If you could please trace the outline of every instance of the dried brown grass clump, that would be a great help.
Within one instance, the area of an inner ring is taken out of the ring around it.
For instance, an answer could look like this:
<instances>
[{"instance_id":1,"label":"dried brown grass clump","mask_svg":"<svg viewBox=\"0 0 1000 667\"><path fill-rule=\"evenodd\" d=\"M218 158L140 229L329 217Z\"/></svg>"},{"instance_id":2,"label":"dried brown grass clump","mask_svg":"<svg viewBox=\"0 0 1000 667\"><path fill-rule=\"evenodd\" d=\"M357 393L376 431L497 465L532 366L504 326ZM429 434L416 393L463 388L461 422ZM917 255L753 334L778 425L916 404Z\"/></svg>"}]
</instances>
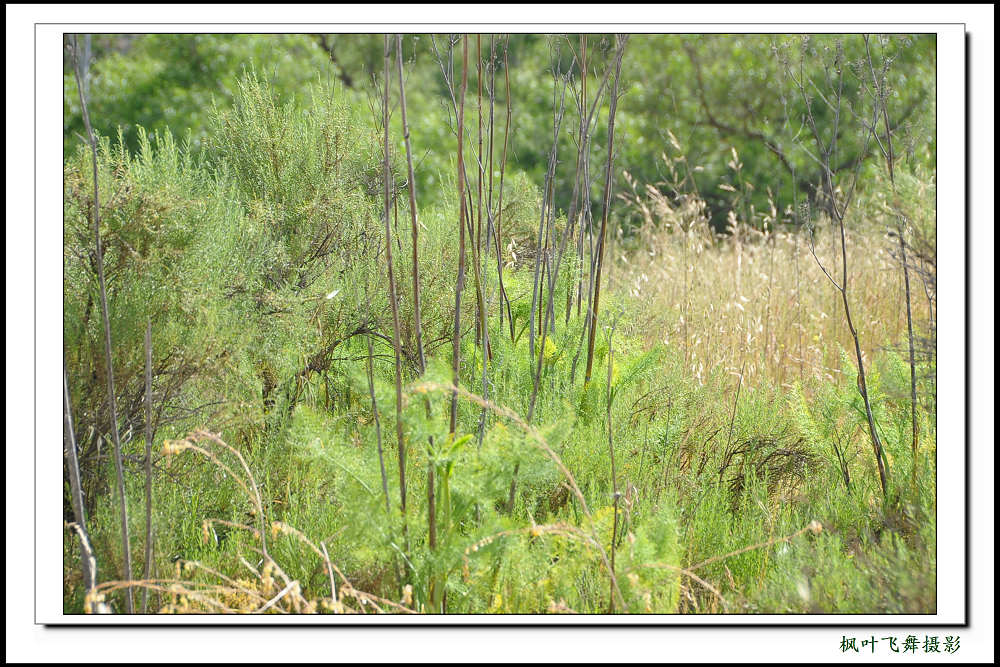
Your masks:
<instances>
[{"instance_id":1,"label":"dried brown grass clump","mask_svg":"<svg viewBox=\"0 0 1000 667\"><path fill-rule=\"evenodd\" d=\"M752 478L766 481L768 497L771 501L784 501L793 497L804 482L810 470L819 463L817 457L808 451L805 441L800 438L794 440L786 437L755 436L732 444L726 448L718 474L720 484L728 487L734 512L742 505L748 485Z\"/></svg>"}]
</instances>

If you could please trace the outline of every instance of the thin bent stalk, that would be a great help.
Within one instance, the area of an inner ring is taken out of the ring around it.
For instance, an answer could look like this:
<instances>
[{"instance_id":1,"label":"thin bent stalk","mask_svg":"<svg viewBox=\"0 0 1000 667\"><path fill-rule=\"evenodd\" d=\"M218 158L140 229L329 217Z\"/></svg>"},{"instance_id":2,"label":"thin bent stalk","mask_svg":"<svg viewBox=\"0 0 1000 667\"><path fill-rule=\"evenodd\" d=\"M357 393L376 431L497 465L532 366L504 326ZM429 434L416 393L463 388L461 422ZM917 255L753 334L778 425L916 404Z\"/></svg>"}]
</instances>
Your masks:
<instances>
[{"instance_id":1,"label":"thin bent stalk","mask_svg":"<svg viewBox=\"0 0 1000 667\"><path fill-rule=\"evenodd\" d=\"M121 447L118 429L118 420L112 362L112 344L103 261L103 250L100 233L100 212L98 174L97 142L90 122L86 98L84 94L83 73L82 68L86 65L80 62L76 36L74 36L74 69L78 90L82 113L92 157L94 196L94 214L95 258L97 269L104 334L108 396L110 416L110 425L114 450L122 541L123 561L123 580L130 581L132 572L127 510L124 485L124 476ZM128 586L125 591L126 612L130 614L135 612L132 588Z\"/></svg>"},{"instance_id":2,"label":"thin bent stalk","mask_svg":"<svg viewBox=\"0 0 1000 667\"><path fill-rule=\"evenodd\" d=\"M812 113L811 97L806 88L806 79L803 63L800 59L800 73L798 78L789 70L788 75L795 85L806 107L806 120L813 137L819 157L811 156L818 162L822 172L822 183L827 200L830 214L836 224L834 235L839 229L842 276L839 283L816 255L814 239L811 243L810 251L820 268L840 295L848 328L852 336L858 370L857 386L864 403L870 438L877 465L883 495L887 495L887 473L885 455L876 427L871 406L859 336L853 320L848 295L849 268L846 247L846 231L845 218L859 180L860 170L874 134L880 111L877 99L874 105L872 123L864 125L867 131L855 168L852 182L842 198L843 204L838 205L834 183L834 172L831 166L831 155L835 154L843 96L843 64L836 65L837 87L831 101L834 112L833 128L829 145L824 142ZM839 54L839 63L843 63L842 54Z\"/></svg>"}]
</instances>

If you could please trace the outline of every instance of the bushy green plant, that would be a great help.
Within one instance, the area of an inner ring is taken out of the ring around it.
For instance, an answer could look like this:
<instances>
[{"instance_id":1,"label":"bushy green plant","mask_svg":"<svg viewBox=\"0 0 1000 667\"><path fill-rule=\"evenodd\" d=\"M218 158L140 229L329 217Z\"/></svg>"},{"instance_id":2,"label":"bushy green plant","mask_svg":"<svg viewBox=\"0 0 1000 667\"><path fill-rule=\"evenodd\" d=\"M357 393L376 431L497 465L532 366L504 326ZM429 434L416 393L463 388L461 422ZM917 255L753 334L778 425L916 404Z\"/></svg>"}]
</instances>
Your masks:
<instances>
[{"instance_id":1,"label":"bushy green plant","mask_svg":"<svg viewBox=\"0 0 1000 667\"><path fill-rule=\"evenodd\" d=\"M226 197L226 185L215 183L168 134L152 137L140 131L139 153L132 157L119 142L101 141L99 179L105 272L107 277L116 382L121 391L119 431L142 433L143 337L147 318L155 330L153 374L158 406L180 402L179 411L197 408L199 398L187 391L188 382L197 378L218 390L217 378L239 344L241 334L232 315L217 299L242 268L232 257L242 255L241 248L255 237L241 213ZM65 200L64 268L67 286L64 303L64 349L87 478L95 474L97 450L102 439L107 440L110 427L104 408L106 390L92 223L93 187L88 155L82 149L65 166ZM178 413L160 408L160 423L169 423Z\"/></svg>"}]
</instances>

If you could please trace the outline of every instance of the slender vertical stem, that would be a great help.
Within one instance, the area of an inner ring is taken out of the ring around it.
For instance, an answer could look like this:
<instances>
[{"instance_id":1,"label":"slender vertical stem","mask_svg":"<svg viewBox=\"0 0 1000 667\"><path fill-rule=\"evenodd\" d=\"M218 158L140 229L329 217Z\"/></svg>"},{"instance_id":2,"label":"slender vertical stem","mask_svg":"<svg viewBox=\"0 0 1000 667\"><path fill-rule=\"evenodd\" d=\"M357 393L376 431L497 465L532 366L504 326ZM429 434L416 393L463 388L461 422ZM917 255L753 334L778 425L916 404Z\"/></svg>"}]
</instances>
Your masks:
<instances>
[{"instance_id":1,"label":"slender vertical stem","mask_svg":"<svg viewBox=\"0 0 1000 667\"><path fill-rule=\"evenodd\" d=\"M377 449L379 458L381 478L385 504L387 515L390 511L386 469L385 467L382 443L380 416L375 395L373 371L373 348L371 335L366 335L367 348L366 367L369 392L376 429L376 433Z\"/></svg>"},{"instance_id":2,"label":"slender vertical stem","mask_svg":"<svg viewBox=\"0 0 1000 667\"><path fill-rule=\"evenodd\" d=\"M455 292L454 323L452 345L452 383L456 388L459 384L459 372L461 357L461 297L465 281L466 243L466 225L471 223L467 201L466 182L464 155L464 143L465 99L468 82L468 35L462 35L463 51L462 79L457 107L458 118L457 125L457 160L459 207L459 261ZM478 269L479 263L475 236L473 238L473 251L474 275L477 291L478 321L484 323L484 307ZM457 430L457 392L452 390L450 411L449 428L450 438L455 439ZM444 591L435 589L436 581L432 580L431 591L431 600L434 605L441 604L442 610L445 606ZM429 491L428 500L433 503L433 493ZM487 349L484 349L484 366L486 362ZM429 473L429 485L433 483ZM429 511L435 511L432 506Z\"/></svg>"},{"instance_id":3,"label":"slender vertical stem","mask_svg":"<svg viewBox=\"0 0 1000 667\"><path fill-rule=\"evenodd\" d=\"M435 463L432 455L428 456L427 473L428 527L428 545L431 552L437 549L437 522L436 499L436 490L435 473L434 469ZM432 600L433 598L435 581L432 576L430 584Z\"/></svg>"},{"instance_id":4,"label":"slender vertical stem","mask_svg":"<svg viewBox=\"0 0 1000 667\"><path fill-rule=\"evenodd\" d=\"M579 199L581 195L583 171L589 136L589 119L587 115L587 68L586 63L587 35L582 33L579 37L580 43L579 66L581 87L578 105L580 118L578 137L578 146L576 170L574 180L574 188L567 220L569 228L569 235L572 236L574 231L579 209ZM572 279L567 289L566 307L564 323L568 324L570 319L573 299ZM580 261L578 272L582 269L582 245L577 248ZM578 294L580 291L579 286L582 282L582 274L578 281ZM589 192L584 192L583 196L589 196Z\"/></svg>"},{"instance_id":5,"label":"slender vertical stem","mask_svg":"<svg viewBox=\"0 0 1000 667\"><path fill-rule=\"evenodd\" d=\"M912 321L911 292L903 225L900 221L897 231L900 249L901 261L903 269L905 290L910 378L912 433L912 461L911 482L915 488L917 475L918 461L919 435L917 412L916 408L917 404L915 355L914 337Z\"/></svg>"},{"instance_id":6,"label":"slender vertical stem","mask_svg":"<svg viewBox=\"0 0 1000 667\"><path fill-rule=\"evenodd\" d=\"M480 271L485 282L487 264L490 250L489 245L492 239L497 264L499 291L500 332L502 333L502 317L504 301L501 252L496 228L494 224L493 202L494 192L494 162L495 116L496 54L495 35L490 35L489 75L488 93L489 97L487 165L488 171L487 197L486 201L487 221L486 257ZM477 452L481 449L486 424L487 408L482 406L477 433ZM482 367L482 396L489 401L488 364L484 363ZM487 313L484 313L484 326L482 330L482 348L488 352L490 348L488 320ZM477 522L480 516L478 503L476 509Z\"/></svg>"},{"instance_id":7,"label":"slender vertical stem","mask_svg":"<svg viewBox=\"0 0 1000 667\"><path fill-rule=\"evenodd\" d=\"M594 348L597 320L599 310L601 279L609 213L613 178L614 146L614 130L622 57L628 36L617 36L618 48L615 58L615 79L610 98L608 142L608 152L601 228L598 240L596 271L594 281L594 295L592 307L589 314L588 352L585 376L585 384L590 382L592 373Z\"/></svg>"},{"instance_id":8,"label":"slender vertical stem","mask_svg":"<svg viewBox=\"0 0 1000 667\"><path fill-rule=\"evenodd\" d=\"M791 174L794 218L796 223L793 251L795 271L795 296L797 317L798 339L799 375L800 383L804 378L804 328L802 316L802 306L800 288L799 241L799 230L801 226L799 206L797 198L798 190L794 167Z\"/></svg>"},{"instance_id":9,"label":"slender vertical stem","mask_svg":"<svg viewBox=\"0 0 1000 667\"><path fill-rule=\"evenodd\" d=\"M565 96L566 82L564 81L559 105L553 108L553 142L549 157L537 242L532 302L529 324L529 352L532 358L533 368L533 384L526 421L530 424L533 418L544 359L545 340L548 335L549 326L552 321L552 307L556 276L558 271L558 261L561 257L568 237L569 227L565 227L559 257L554 268L549 261L551 231L554 218L554 180L557 161L557 151L558 139L565 108ZM516 463L513 472L505 510L508 514L512 513L516 495L516 489L520 463ZM547 306L538 320L538 328L540 339L536 355L534 341L536 314L541 305ZM548 302L543 299L547 272L549 285Z\"/></svg>"},{"instance_id":10,"label":"slender vertical stem","mask_svg":"<svg viewBox=\"0 0 1000 667\"><path fill-rule=\"evenodd\" d=\"M825 143L812 113L811 98L805 87L804 56L800 59L798 79L789 69L788 74L797 88L806 109L806 122L812 134L820 160L821 173L830 215L835 224L831 227L835 240L839 229L842 278L839 284L816 255L814 240L810 242L810 251L820 268L839 293L843 306L848 327L853 339L858 370L857 381L858 390L863 400L870 438L877 465L882 493L887 496L887 475L885 453L876 427L868 391L859 335L852 318L848 293L849 268L846 247L846 228L845 219L860 177L860 171L876 130L878 118L881 111L877 97L873 107L871 123L864 123L865 137L854 170L853 179L847 187L843 187L842 205L838 205L834 180L835 176L831 164L831 157L835 152L841 107L843 103L843 53L838 53L836 72L838 78L831 104L834 111L834 123L830 141Z\"/></svg>"},{"instance_id":11,"label":"slender vertical stem","mask_svg":"<svg viewBox=\"0 0 1000 667\"><path fill-rule=\"evenodd\" d=\"M458 140L457 157L458 191L460 205L459 216L459 258L458 273L455 290L455 302L452 353L452 383L457 387L459 383L461 305L461 296L464 285L466 252L465 243L465 232L467 213L465 190L466 190L463 145L464 147L464 126L465 98L468 76L468 36L463 34L463 59L462 80L458 105ZM449 431L453 436L456 432L457 412L457 393L452 391Z\"/></svg>"},{"instance_id":12,"label":"slender vertical stem","mask_svg":"<svg viewBox=\"0 0 1000 667\"><path fill-rule=\"evenodd\" d=\"M87 534L85 511L77 450L72 420L72 408L69 391L67 371L64 364L64 390L63 394L64 412L64 456L66 460L69 475L71 498L75 521L81 540L81 567L83 584L87 593L96 586L97 564L89 547L89 538Z\"/></svg>"},{"instance_id":13,"label":"slender vertical stem","mask_svg":"<svg viewBox=\"0 0 1000 667\"><path fill-rule=\"evenodd\" d=\"M775 239L772 226L767 232L766 241L770 247L769 252L769 267L768 271L769 277L767 296L765 304L764 350L763 355L763 361L766 365L770 348L771 329L770 331L770 318L771 314L770 307L771 297L773 289L774 277L774 263ZM783 369L781 369L782 375L778 382L783 381Z\"/></svg>"},{"instance_id":14,"label":"slender vertical stem","mask_svg":"<svg viewBox=\"0 0 1000 667\"><path fill-rule=\"evenodd\" d=\"M400 96L401 119L407 160L409 203L411 215L412 277L414 300L414 316L418 353L419 372L422 376L426 369L426 364L422 340L422 331L420 301L420 277L418 257L418 244L419 240L414 172L407 114L402 51L402 34L396 34L396 54ZM429 453L427 465L428 528L430 549L435 550L437 541L435 497L435 488L433 451L433 438L429 436ZM425 398L425 406L428 416L430 415L430 402Z\"/></svg>"},{"instance_id":15,"label":"slender vertical stem","mask_svg":"<svg viewBox=\"0 0 1000 667\"><path fill-rule=\"evenodd\" d=\"M580 212L580 227L577 245L577 253L580 263L578 282L577 317L580 317L583 303L583 294L584 256L588 257L587 266L587 320L582 328L571 367L570 382L575 384L575 375L577 367L589 329L589 316L592 311L594 276L596 265L596 259L594 241L594 231L590 199L591 184L590 175L590 139L592 122L606 86L611 76L612 67L608 65L605 69L603 77L595 93L593 102L588 113L584 138L585 146L583 152L582 181L583 194ZM585 248L584 244L584 232L588 240Z\"/></svg>"},{"instance_id":16,"label":"slender vertical stem","mask_svg":"<svg viewBox=\"0 0 1000 667\"><path fill-rule=\"evenodd\" d=\"M542 204L539 216L539 223L536 241L532 289L532 302L529 317L529 351L532 356L535 352L535 327L537 310L543 288L541 272L544 268L543 258L545 251L545 227L551 202L552 184L556 162L559 126L558 122L562 116L562 109L558 110L558 119L554 124L554 134L552 148L549 155L547 171L545 175Z\"/></svg>"},{"instance_id":17,"label":"slender vertical stem","mask_svg":"<svg viewBox=\"0 0 1000 667\"><path fill-rule=\"evenodd\" d=\"M509 43L509 36L505 39L503 56L504 60L505 95L506 118L505 122L504 139L501 158L496 219L496 245L497 249L499 286L501 299L506 304L511 340L515 339L515 329L510 304L510 300L506 293L503 280L501 255L502 241L502 226L504 181L511 122L512 118L512 109L509 76L508 49ZM503 309L500 308L500 325L501 331L503 326Z\"/></svg>"},{"instance_id":18,"label":"slender vertical stem","mask_svg":"<svg viewBox=\"0 0 1000 667\"><path fill-rule=\"evenodd\" d=\"M689 297L689 271L691 267L691 263L689 259L689 247L691 236L691 229L682 225L683 237L683 260L684 264L683 269L684 278L683 289L682 325L684 345L684 372L687 373L690 356L690 339L688 334L688 330L690 318Z\"/></svg>"},{"instance_id":19,"label":"slender vertical stem","mask_svg":"<svg viewBox=\"0 0 1000 667\"><path fill-rule=\"evenodd\" d=\"M738 407L738 402L744 377L744 373L746 364L745 358L741 369L737 389L735 396L731 414L731 418L727 440L727 451L732 443L732 438L736 412Z\"/></svg>"},{"instance_id":20,"label":"slender vertical stem","mask_svg":"<svg viewBox=\"0 0 1000 667\"><path fill-rule=\"evenodd\" d=\"M615 572L615 563L618 523L618 512L619 496L613 437L612 408L613 395L612 388L613 366L613 336L617 321L617 317L609 330L608 341L608 355L606 401L606 418L607 424L614 512L610 562L611 572L609 599L609 613L614 612Z\"/></svg>"},{"instance_id":21,"label":"slender vertical stem","mask_svg":"<svg viewBox=\"0 0 1000 667\"><path fill-rule=\"evenodd\" d=\"M425 369L425 359L422 338L420 283L418 256L418 241L419 237L417 215L415 182L410 135L407 114L405 87L403 71L402 35L396 34L396 53L400 95L400 109L407 164L408 189L411 218L412 262L412 276L414 307L415 333L421 375Z\"/></svg>"},{"instance_id":22,"label":"slender vertical stem","mask_svg":"<svg viewBox=\"0 0 1000 667\"><path fill-rule=\"evenodd\" d=\"M473 240L469 247L472 257L473 277L475 293L477 314L477 321L486 321L486 305L484 289L481 273L482 263L480 257L480 250L478 245L475 241L475 231L471 214L468 217L467 232ZM488 329L477 327L476 346L480 341L480 332L486 339L484 346L484 361L492 361L492 352L489 345L488 335ZM472 211L472 197L471 186L467 189L468 205L467 211Z\"/></svg>"},{"instance_id":23,"label":"slender vertical stem","mask_svg":"<svg viewBox=\"0 0 1000 667\"><path fill-rule=\"evenodd\" d=\"M104 334L108 396L110 417L110 426L113 443L119 501L119 507L123 557L123 579L130 582L132 575L130 544L121 445L118 430L118 420L112 360L112 344L103 261L103 250L100 232L100 211L98 169L97 142L90 122L83 81L86 64L80 61L76 35L74 38L74 68L83 118L91 150L94 193L93 210L95 245L95 258L97 269ZM133 589L129 587L124 590L126 595L125 604L127 613L134 613Z\"/></svg>"},{"instance_id":24,"label":"slender vertical stem","mask_svg":"<svg viewBox=\"0 0 1000 667\"><path fill-rule=\"evenodd\" d=\"M390 225L391 199L390 193L392 176L390 168L389 154L390 94L390 59L391 53L389 36L387 33L384 37L384 85L383 112L384 152L383 163L384 197L384 220L389 298L393 324L393 342L395 363L396 427L400 492L400 506L405 549L408 550L408 544L406 506L406 449L403 431L402 408L402 371L400 341L400 325L392 251L392 234Z\"/></svg>"},{"instance_id":25,"label":"slender vertical stem","mask_svg":"<svg viewBox=\"0 0 1000 667\"><path fill-rule=\"evenodd\" d=\"M152 513L152 443L153 439L152 420L152 357L151 322L147 317L147 325L145 335L145 479L146 524L145 529L145 558L143 574L143 580L149 580L151 575L153 548ZM148 587L143 587L142 613L148 613Z\"/></svg>"},{"instance_id":26,"label":"slender vertical stem","mask_svg":"<svg viewBox=\"0 0 1000 667\"><path fill-rule=\"evenodd\" d=\"M483 185L485 166L483 158L483 116L482 111L483 89L482 62L481 35L477 33L476 38L477 97L477 135L478 141L477 164L478 168L477 175L477 199L475 245L477 252L481 255L483 251L482 233L483 201ZM480 330L485 326L486 314L482 307L477 310L476 325L476 345L480 343L481 339ZM476 265L476 276L480 275L482 266L477 258ZM483 346L484 356L487 348Z\"/></svg>"},{"instance_id":27,"label":"slender vertical stem","mask_svg":"<svg viewBox=\"0 0 1000 667\"><path fill-rule=\"evenodd\" d=\"M538 232L536 239L536 251L532 291L532 303L529 324L529 352L535 355L535 323L539 308L545 303L543 298L550 233L555 211L554 199L555 175L558 153L558 140L565 109L565 95L567 83L564 78L562 90L558 105L555 100L557 88L556 81L559 75L555 72L553 92L553 124L552 147L549 153L547 170L544 181L543 197ZM542 320L538 318L538 331L541 336ZM549 281L550 291L554 284L550 273Z\"/></svg>"},{"instance_id":28,"label":"slender vertical stem","mask_svg":"<svg viewBox=\"0 0 1000 667\"><path fill-rule=\"evenodd\" d=\"M906 250L904 216L897 210L897 233L899 244L901 265L903 270L906 311L910 376L912 435L911 439L912 455L911 484L915 489L918 464L919 430L918 431L916 376L914 340L912 321L911 291ZM885 144L878 143L885 158L894 198L898 197L894 177L894 168L895 156L892 144L892 130L888 109L888 94L875 70L867 35L865 39L866 53L875 93L876 105L881 107L881 113L886 139ZM877 129L873 128L877 140L878 140ZM894 205L899 205L897 200Z\"/></svg>"},{"instance_id":29,"label":"slender vertical stem","mask_svg":"<svg viewBox=\"0 0 1000 667\"><path fill-rule=\"evenodd\" d=\"M489 110L487 124L487 152L486 167L488 176L487 183L486 205L488 229L486 241L488 245L492 241L494 245L498 270L498 278L502 277L502 262L499 243L497 241L495 221L495 216L493 212L495 177L495 118L496 54L495 35L490 35L490 42L488 100ZM503 297L502 291L500 297L500 307L497 311L502 313ZM488 261L489 255L489 248L487 248L485 261ZM485 262L482 271L485 279Z\"/></svg>"}]
</instances>

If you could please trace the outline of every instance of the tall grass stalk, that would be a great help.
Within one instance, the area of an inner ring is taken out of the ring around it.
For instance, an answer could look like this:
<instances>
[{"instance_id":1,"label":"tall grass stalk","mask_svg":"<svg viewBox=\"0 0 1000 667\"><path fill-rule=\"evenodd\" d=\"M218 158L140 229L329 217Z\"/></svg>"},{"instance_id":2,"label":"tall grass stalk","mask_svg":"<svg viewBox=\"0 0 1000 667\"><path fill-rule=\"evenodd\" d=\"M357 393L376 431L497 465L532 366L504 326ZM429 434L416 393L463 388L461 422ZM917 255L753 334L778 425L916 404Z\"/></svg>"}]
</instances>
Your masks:
<instances>
[{"instance_id":1,"label":"tall grass stalk","mask_svg":"<svg viewBox=\"0 0 1000 667\"><path fill-rule=\"evenodd\" d=\"M611 574L609 597L609 613L614 613L614 582L616 549L618 538L618 511L620 495L618 488L618 479L615 461L613 434L612 407L613 398L612 383L614 364L614 356L613 339L618 317L616 317L611 326L608 333L608 356L606 394L606 416L613 501L613 524L611 544L611 556L610 560Z\"/></svg>"},{"instance_id":2,"label":"tall grass stalk","mask_svg":"<svg viewBox=\"0 0 1000 667\"><path fill-rule=\"evenodd\" d=\"M405 84L403 74L402 35L396 34L396 54L400 99L401 118L407 163L409 204L411 217L412 267L412 278L414 305L414 325L416 333L416 343L418 350L418 371L421 376L427 370L422 339L422 330L420 304L420 268L418 258L419 233L418 228L415 184L406 102ZM434 465L433 456L429 456L427 465L428 529L430 546L432 550L436 547L436 526ZM433 436L429 436L429 452L433 453ZM425 408L430 418L430 402L425 400Z\"/></svg>"},{"instance_id":3,"label":"tall grass stalk","mask_svg":"<svg viewBox=\"0 0 1000 667\"><path fill-rule=\"evenodd\" d=\"M86 527L85 507L82 490L76 441L72 419L72 405L70 400L68 376L64 365L64 387L63 396L64 418L64 456L69 475L71 499L74 516L74 529L77 533L81 544L81 567L84 590L88 592L96 586L97 564L92 551Z\"/></svg>"},{"instance_id":4,"label":"tall grass stalk","mask_svg":"<svg viewBox=\"0 0 1000 667\"><path fill-rule=\"evenodd\" d=\"M390 39L388 33L384 37L383 139L383 165L384 225L388 287L393 326L393 341L395 370L394 374L396 403L396 414L395 425L397 444L400 493L400 508L405 551L409 552L406 499L406 447L403 430L402 411L403 407L401 350L400 341L400 322L392 250L392 231L390 226L392 173L390 168L389 141L390 107L390 60L391 56Z\"/></svg>"},{"instance_id":5,"label":"tall grass stalk","mask_svg":"<svg viewBox=\"0 0 1000 667\"><path fill-rule=\"evenodd\" d=\"M403 69L402 34L396 34L396 54L400 99L400 108L402 128L407 162L407 178L411 224L412 262L412 279L414 319L414 326L420 373L424 372L426 366L422 334L420 287L420 276L418 256L419 234L417 215L416 187L407 111L405 85Z\"/></svg>"},{"instance_id":6,"label":"tall grass stalk","mask_svg":"<svg viewBox=\"0 0 1000 667\"><path fill-rule=\"evenodd\" d=\"M118 429L118 415L112 361L112 341L104 271L103 250L100 231L100 207L97 144L89 116L83 81L88 63L82 62L79 55L77 35L73 36L74 69L84 123L91 152L93 185L93 219L95 246L95 261L97 269L99 293L103 324L110 426L114 451L114 456L119 504L124 580L131 580L132 574L130 545L121 444ZM125 605L127 613L134 613L133 591L130 587L125 589Z\"/></svg>"},{"instance_id":7,"label":"tall grass stalk","mask_svg":"<svg viewBox=\"0 0 1000 667\"><path fill-rule=\"evenodd\" d=\"M464 156L464 133L465 99L468 77L468 36L463 34L462 76L460 92L457 102L457 163L459 210L458 222L459 252L458 270L455 287L454 321L452 343L452 383L457 387L459 383L459 369L461 353L460 343L461 339L461 299L465 278L466 244L466 221L468 213L466 202L466 192ZM457 427L457 394L453 392L451 398L449 432L453 438Z\"/></svg>"},{"instance_id":8,"label":"tall grass stalk","mask_svg":"<svg viewBox=\"0 0 1000 667\"><path fill-rule=\"evenodd\" d=\"M872 446L878 469L881 487L884 495L888 493L886 458L873 416L860 340L851 310L849 295L849 283L850 273L848 261L845 219L857 187L861 168L876 130L881 111L877 99L872 107L871 120L866 124L862 117L861 122L865 129L863 145L855 166L850 186L838 188L835 184L836 175L831 166L831 156L835 153L840 127L840 116L844 102L844 70L843 53L838 53L838 58L830 84L834 86L827 104L832 106L834 114L833 126L829 142L825 142L812 111L812 94L808 88L812 83L805 80L802 63L805 57L804 51L800 60L800 71L798 76L788 68L787 73L798 91L806 108L806 121L811 132L822 173L822 183L830 212L839 232L841 277L839 283L816 254L814 244L810 246L813 257L841 297L847 325L852 337L857 365L857 386L863 400ZM838 202L838 189L844 193Z\"/></svg>"},{"instance_id":9,"label":"tall grass stalk","mask_svg":"<svg viewBox=\"0 0 1000 667\"><path fill-rule=\"evenodd\" d=\"M506 303L511 342L515 340L515 332L509 297L506 292L503 279L503 268L500 260L503 236L502 231L504 183L506 170L512 115L512 102L509 75L509 63L508 56L509 34L504 41L503 57L504 63L505 95L505 119L504 138L501 157L496 214L496 241L498 261L498 278L501 301ZM503 328L503 307L499 314L501 332Z\"/></svg>"},{"instance_id":10,"label":"tall grass stalk","mask_svg":"<svg viewBox=\"0 0 1000 667\"><path fill-rule=\"evenodd\" d=\"M152 354L151 321L147 318L145 337L145 453L144 461L145 465L145 500L146 510L145 517L146 521L145 532L145 557L143 573L143 579L149 579L151 574L153 555L152 498L152 443L153 439L152 418ZM148 613L148 589L143 589L142 613Z\"/></svg>"},{"instance_id":11,"label":"tall grass stalk","mask_svg":"<svg viewBox=\"0 0 1000 667\"><path fill-rule=\"evenodd\" d=\"M869 38L865 34L864 39L868 66L872 81L873 97L881 111L881 117L885 133L885 141L880 140L877 130L877 120L873 131L876 141L885 160L894 199L893 205L896 210L896 227L895 231L899 247L899 258L904 280L904 292L907 328L908 360L910 375L910 402L912 427L911 440L912 458L911 485L915 490L917 481L919 437L919 429L917 413L917 392L916 369L910 280L905 237L905 217L899 207L894 165L895 159L892 141L892 127L889 116L888 103L890 95L885 83L885 77L889 68L889 61L884 59L880 74L877 74L872 56Z\"/></svg>"},{"instance_id":12,"label":"tall grass stalk","mask_svg":"<svg viewBox=\"0 0 1000 667\"><path fill-rule=\"evenodd\" d=\"M541 336L536 358L534 350L534 325L536 309L541 301L543 284L539 277L539 268L542 263L542 258L548 256L548 241L554 221L555 209L553 199L553 191L557 155L558 137L565 109L565 95L567 83L564 79L558 108L553 108L553 142L545 182L545 190L547 194L543 199L535 264L535 277L533 282L532 303L529 326L531 336L529 340L529 350L534 364L532 389L527 416L528 424L533 420L544 361L544 352L550 324L554 324L553 302L560 261L570 234L568 224L564 231L555 264L550 270L548 300L543 302L545 306L544 316L539 320ZM519 461L513 471L506 508L508 514L512 513L516 495L517 479L520 468ZM545 232L546 240L543 250L542 237Z\"/></svg>"},{"instance_id":13,"label":"tall grass stalk","mask_svg":"<svg viewBox=\"0 0 1000 667\"><path fill-rule=\"evenodd\" d=\"M610 98L608 129L608 146L602 220L598 241L596 268L594 276L594 296L589 318L588 349L584 384L589 383L592 375L597 318L599 312L601 281L609 215L614 168L614 133L622 59L628 35L616 35L617 48L615 56L615 76Z\"/></svg>"}]
</instances>

